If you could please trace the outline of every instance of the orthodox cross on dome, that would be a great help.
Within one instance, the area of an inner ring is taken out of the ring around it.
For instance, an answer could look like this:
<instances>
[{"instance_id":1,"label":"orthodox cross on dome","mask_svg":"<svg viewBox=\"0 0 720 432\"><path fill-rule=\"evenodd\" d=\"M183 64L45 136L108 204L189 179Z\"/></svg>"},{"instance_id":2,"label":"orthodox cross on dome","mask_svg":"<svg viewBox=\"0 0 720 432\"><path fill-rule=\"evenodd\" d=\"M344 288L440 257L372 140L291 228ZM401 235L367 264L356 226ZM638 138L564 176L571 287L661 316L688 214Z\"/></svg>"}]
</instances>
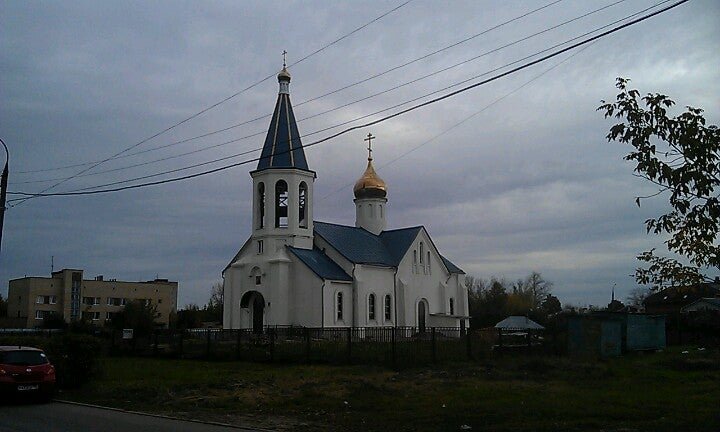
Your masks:
<instances>
[{"instance_id":1,"label":"orthodox cross on dome","mask_svg":"<svg viewBox=\"0 0 720 432\"><path fill-rule=\"evenodd\" d=\"M371 140L377 138L370 133L368 133L367 138L366 138L363 140L368 142L368 148L367 146L368 154L368 161L372 161L372 153Z\"/></svg>"},{"instance_id":2,"label":"orthodox cross on dome","mask_svg":"<svg viewBox=\"0 0 720 432\"><path fill-rule=\"evenodd\" d=\"M283 68L286 68L286 57L287 51L285 50L284 49L282 53L283 57Z\"/></svg>"}]
</instances>

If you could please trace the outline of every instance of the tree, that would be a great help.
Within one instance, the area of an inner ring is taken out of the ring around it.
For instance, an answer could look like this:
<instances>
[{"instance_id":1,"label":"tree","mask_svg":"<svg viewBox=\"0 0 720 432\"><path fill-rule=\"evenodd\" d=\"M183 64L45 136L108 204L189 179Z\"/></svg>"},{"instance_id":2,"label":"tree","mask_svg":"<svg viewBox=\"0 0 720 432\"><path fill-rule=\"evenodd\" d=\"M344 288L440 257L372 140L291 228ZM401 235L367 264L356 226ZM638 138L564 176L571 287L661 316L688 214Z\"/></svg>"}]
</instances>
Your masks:
<instances>
[{"instance_id":1,"label":"tree","mask_svg":"<svg viewBox=\"0 0 720 432\"><path fill-rule=\"evenodd\" d=\"M178 311L176 320L175 325L176 328L180 329L197 328L201 327L202 320L200 308L195 304L186 305L184 309Z\"/></svg>"},{"instance_id":2,"label":"tree","mask_svg":"<svg viewBox=\"0 0 720 432\"><path fill-rule=\"evenodd\" d=\"M134 337L140 337L150 335L156 326L155 320L160 315L157 311L157 305L138 300L134 300L126 304L122 311L118 312L112 319L112 327L118 330L132 328L134 331Z\"/></svg>"},{"instance_id":3,"label":"tree","mask_svg":"<svg viewBox=\"0 0 720 432\"><path fill-rule=\"evenodd\" d=\"M553 315L562 312L562 306L560 300L555 296L551 294L547 294L541 306L543 311L545 315Z\"/></svg>"},{"instance_id":4,"label":"tree","mask_svg":"<svg viewBox=\"0 0 720 432\"><path fill-rule=\"evenodd\" d=\"M543 279L542 275L538 272L533 271L529 276L522 280L519 279L512 290L525 298L525 302L529 306L529 310L535 310L540 308L543 302L552 289L552 283Z\"/></svg>"},{"instance_id":5,"label":"tree","mask_svg":"<svg viewBox=\"0 0 720 432\"><path fill-rule=\"evenodd\" d=\"M652 293L648 288L644 287L637 287L630 292L625 301L631 306L641 309L644 307L644 302L647 297Z\"/></svg>"},{"instance_id":6,"label":"tree","mask_svg":"<svg viewBox=\"0 0 720 432\"><path fill-rule=\"evenodd\" d=\"M203 321L222 321L224 301L224 288L222 282L217 282L212 286L210 298L207 304L204 308L205 312Z\"/></svg>"},{"instance_id":7,"label":"tree","mask_svg":"<svg viewBox=\"0 0 720 432\"><path fill-rule=\"evenodd\" d=\"M706 126L703 110L688 106L685 112L676 117L668 117L667 109L676 103L663 94L655 93L641 97L638 90L628 88L629 79L618 78L616 86L620 91L614 103L603 103L597 110L604 112L605 118L614 117L622 121L611 127L606 139L630 145L633 149L624 159L635 163L634 174L659 187L658 192L648 196L636 197L636 204L640 206L641 200L668 193L671 209L668 213L645 221L647 232L670 237L664 243L671 256L656 255L654 248L639 254L637 258L648 266L636 268L635 277L637 282L645 285L650 284L655 289L670 285L692 285L713 279L703 273L711 268L720 269L720 246L717 241L720 230L720 198L717 192L720 188L720 134L716 125Z\"/></svg>"},{"instance_id":8,"label":"tree","mask_svg":"<svg viewBox=\"0 0 720 432\"><path fill-rule=\"evenodd\" d=\"M5 317L7 317L7 311L8 305L6 300L4 300L2 294L0 294L0 318Z\"/></svg>"}]
</instances>

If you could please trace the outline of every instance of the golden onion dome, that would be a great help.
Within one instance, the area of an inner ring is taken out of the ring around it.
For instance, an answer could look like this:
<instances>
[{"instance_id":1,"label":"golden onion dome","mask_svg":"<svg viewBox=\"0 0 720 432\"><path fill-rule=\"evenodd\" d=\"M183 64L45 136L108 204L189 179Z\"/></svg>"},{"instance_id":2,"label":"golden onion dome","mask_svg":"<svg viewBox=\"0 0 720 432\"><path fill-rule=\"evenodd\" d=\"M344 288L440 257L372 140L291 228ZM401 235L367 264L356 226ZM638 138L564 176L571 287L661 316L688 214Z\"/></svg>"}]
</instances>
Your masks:
<instances>
[{"instance_id":1,"label":"golden onion dome","mask_svg":"<svg viewBox=\"0 0 720 432\"><path fill-rule=\"evenodd\" d=\"M278 76L277 74L278 81L284 81L282 80L290 81L291 77L291 76L286 67L282 67L284 68L279 72Z\"/></svg>"},{"instance_id":2,"label":"golden onion dome","mask_svg":"<svg viewBox=\"0 0 720 432\"><path fill-rule=\"evenodd\" d=\"M364 198L385 198L387 194L387 185L376 173L372 164L372 158L368 158L368 164L366 169L361 178L355 183L354 192L355 197L359 199Z\"/></svg>"}]
</instances>

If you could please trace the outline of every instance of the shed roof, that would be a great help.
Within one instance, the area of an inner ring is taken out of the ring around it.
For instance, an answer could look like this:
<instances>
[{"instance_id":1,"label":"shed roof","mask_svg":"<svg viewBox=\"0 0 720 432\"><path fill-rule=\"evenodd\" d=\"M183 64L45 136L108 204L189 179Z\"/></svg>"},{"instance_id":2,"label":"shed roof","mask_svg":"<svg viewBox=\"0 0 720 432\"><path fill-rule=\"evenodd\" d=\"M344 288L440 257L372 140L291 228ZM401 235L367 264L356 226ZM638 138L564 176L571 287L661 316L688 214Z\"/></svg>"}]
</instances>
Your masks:
<instances>
[{"instance_id":1,"label":"shed roof","mask_svg":"<svg viewBox=\"0 0 720 432\"><path fill-rule=\"evenodd\" d=\"M525 316L509 316L495 325L495 328L506 330L543 330L544 327Z\"/></svg>"}]
</instances>

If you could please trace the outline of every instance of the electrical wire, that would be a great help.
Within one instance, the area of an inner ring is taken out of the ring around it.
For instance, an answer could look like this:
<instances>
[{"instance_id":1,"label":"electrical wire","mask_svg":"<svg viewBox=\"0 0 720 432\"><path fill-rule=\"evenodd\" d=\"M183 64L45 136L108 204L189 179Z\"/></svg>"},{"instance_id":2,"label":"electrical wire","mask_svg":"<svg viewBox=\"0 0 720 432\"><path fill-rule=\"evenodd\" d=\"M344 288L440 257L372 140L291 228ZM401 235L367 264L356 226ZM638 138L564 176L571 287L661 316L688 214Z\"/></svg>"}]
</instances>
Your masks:
<instances>
[{"instance_id":1,"label":"electrical wire","mask_svg":"<svg viewBox=\"0 0 720 432\"><path fill-rule=\"evenodd\" d=\"M354 130L366 128L430 105L455 96L525 69L548 60L576 48L590 43L626 28L639 23L675 8L690 0L681 0L666 7L633 20L554 52L497 75L430 100L405 109L373 121L351 127L316 141L303 145L302 148L311 147L331 140ZM140 184L107 189L79 192L42 193L8 192L12 194L28 197L67 196L100 194L170 183L207 175L254 162L258 161L262 158L251 159L184 176ZM27 198L19 198L7 202L24 200ZM293 149L278 154L297 150Z\"/></svg>"},{"instance_id":2,"label":"electrical wire","mask_svg":"<svg viewBox=\"0 0 720 432\"><path fill-rule=\"evenodd\" d=\"M409 81L358 99L330 109L299 119L297 123L310 119L315 118L396 90L463 65L535 37L596 13L616 5L626 0L620 0L615 2L534 33L480 54ZM261 135L265 132L260 130L259 132L236 139L231 140L194 150L174 155L140 163L133 164L122 167L91 173L76 175L76 178L81 177L94 176L148 165L153 163L165 161L201 152L226 145ZM17 182L13 182L12 185L45 183L64 179L66 177L55 177L57 178ZM227 131L235 126L233 126L177 142L177 144L186 142L193 139L205 137L217 133ZM240 125L249 123L259 119L269 117L270 115L255 118L239 124ZM542 7L547 7L562 0L559 0ZM548 50L558 46L558 45L548 48ZM469 78L474 79L482 75ZM520 61L527 59L527 57L519 60ZM587 33L578 37L579 38L589 33ZM377 74L374 76L379 76L382 74ZM493 27L496 28L500 25ZM332 92L325 95L334 93Z\"/></svg>"},{"instance_id":3,"label":"electrical wire","mask_svg":"<svg viewBox=\"0 0 720 432\"><path fill-rule=\"evenodd\" d=\"M273 73L260 80L225 98L162 130L142 140L107 158L103 159L80 171L74 175L66 178L44 189L42 192L46 192L74 178L79 175L89 171L100 165L117 157L155 138L164 134L189 121L219 106L275 76ZM335 40L303 57L289 66L297 65L304 61L363 29L413 1L414 0L406 0L406 1L379 16ZM25 200L19 202L16 206L22 204Z\"/></svg>"},{"instance_id":4,"label":"electrical wire","mask_svg":"<svg viewBox=\"0 0 720 432\"><path fill-rule=\"evenodd\" d=\"M556 0L508 20L458 41L446 46L406 62L352 83L326 93L301 102L295 105L296 108L303 105L356 86L387 74L394 71L428 58L472 40L480 36L531 15L563 1L564 0ZM185 143L194 140L203 138L220 133L257 121L268 118L273 114L269 113L227 127L182 140L140 151L122 155L115 158L116 159L129 157ZM97 161L82 163L42 169L21 171L15 172L20 174L53 171L83 166L91 165ZM18 182L17 184L27 184L27 182L22 183ZM609 6L611 6L621 2L616 2Z\"/></svg>"}]
</instances>

